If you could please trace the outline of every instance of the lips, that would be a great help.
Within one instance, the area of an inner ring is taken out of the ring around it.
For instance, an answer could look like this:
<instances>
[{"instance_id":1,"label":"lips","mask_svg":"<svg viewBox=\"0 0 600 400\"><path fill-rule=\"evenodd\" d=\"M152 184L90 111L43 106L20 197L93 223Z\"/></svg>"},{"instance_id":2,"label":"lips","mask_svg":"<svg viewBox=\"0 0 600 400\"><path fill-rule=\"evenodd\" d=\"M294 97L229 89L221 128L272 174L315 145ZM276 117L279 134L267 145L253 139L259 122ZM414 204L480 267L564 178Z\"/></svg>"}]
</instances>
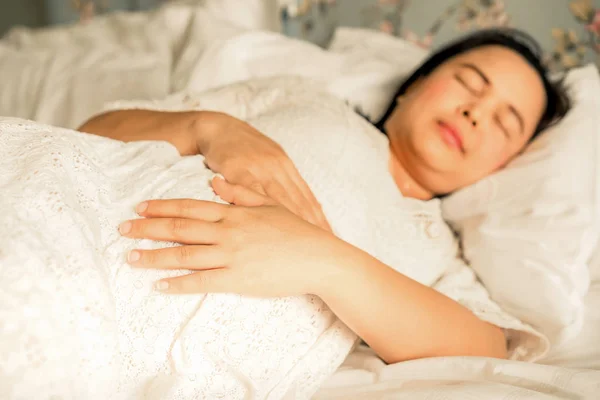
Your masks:
<instances>
[{"instance_id":1,"label":"lips","mask_svg":"<svg viewBox=\"0 0 600 400\"><path fill-rule=\"evenodd\" d=\"M464 153L465 151L462 137L460 133L456 128L449 124L442 121L438 121L438 125L443 138L446 142L448 144Z\"/></svg>"}]
</instances>

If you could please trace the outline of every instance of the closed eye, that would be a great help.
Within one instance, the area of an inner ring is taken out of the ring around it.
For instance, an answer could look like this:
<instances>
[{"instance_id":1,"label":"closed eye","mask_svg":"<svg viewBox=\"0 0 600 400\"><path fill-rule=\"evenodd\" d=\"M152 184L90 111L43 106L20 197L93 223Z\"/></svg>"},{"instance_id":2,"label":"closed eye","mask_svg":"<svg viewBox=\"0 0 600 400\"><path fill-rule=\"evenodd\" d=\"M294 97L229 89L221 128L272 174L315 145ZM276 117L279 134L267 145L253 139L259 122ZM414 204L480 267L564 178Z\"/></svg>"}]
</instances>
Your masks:
<instances>
[{"instance_id":1,"label":"closed eye","mask_svg":"<svg viewBox=\"0 0 600 400\"><path fill-rule=\"evenodd\" d=\"M460 75L455 75L455 79L463 86L472 93L475 94L477 94L477 90L471 85L466 82Z\"/></svg>"},{"instance_id":2,"label":"closed eye","mask_svg":"<svg viewBox=\"0 0 600 400\"><path fill-rule=\"evenodd\" d=\"M505 135L507 139L510 139L510 135L508 130L504 125L501 120L501 119L496 116L495 119L494 117L496 123L502 131L504 135Z\"/></svg>"},{"instance_id":3,"label":"closed eye","mask_svg":"<svg viewBox=\"0 0 600 400\"><path fill-rule=\"evenodd\" d=\"M470 64L461 64L458 69L455 76L458 81L469 90L475 94L480 94L484 92L486 87L490 85L489 79L483 73L479 68L474 65Z\"/></svg>"}]
</instances>

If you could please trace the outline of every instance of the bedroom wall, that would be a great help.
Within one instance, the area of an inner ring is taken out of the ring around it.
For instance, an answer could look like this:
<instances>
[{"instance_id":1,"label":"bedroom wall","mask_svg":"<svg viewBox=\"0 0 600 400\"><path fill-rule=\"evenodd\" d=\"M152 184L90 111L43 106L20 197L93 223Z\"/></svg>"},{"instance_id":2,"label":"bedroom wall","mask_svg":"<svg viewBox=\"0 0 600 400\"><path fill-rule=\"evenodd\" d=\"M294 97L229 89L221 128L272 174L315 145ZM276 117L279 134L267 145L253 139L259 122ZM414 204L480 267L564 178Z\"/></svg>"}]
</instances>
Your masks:
<instances>
[{"instance_id":1,"label":"bedroom wall","mask_svg":"<svg viewBox=\"0 0 600 400\"><path fill-rule=\"evenodd\" d=\"M82 17L84 19L100 13L121 10L140 10L152 8L167 0L0 0L0 35L5 33L13 26L28 26L33 27L53 25L77 21Z\"/></svg>"},{"instance_id":2,"label":"bedroom wall","mask_svg":"<svg viewBox=\"0 0 600 400\"><path fill-rule=\"evenodd\" d=\"M75 21L83 15L84 19L100 13L109 11L134 10L141 10L150 9L157 6L166 0L44 0L47 6L48 12L48 23L55 24L70 22Z\"/></svg>"},{"instance_id":3,"label":"bedroom wall","mask_svg":"<svg viewBox=\"0 0 600 400\"><path fill-rule=\"evenodd\" d=\"M18 25L30 26L34 27L43 25L45 22L45 15L44 0L0 0L0 35L7 31L11 26Z\"/></svg>"}]
</instances>

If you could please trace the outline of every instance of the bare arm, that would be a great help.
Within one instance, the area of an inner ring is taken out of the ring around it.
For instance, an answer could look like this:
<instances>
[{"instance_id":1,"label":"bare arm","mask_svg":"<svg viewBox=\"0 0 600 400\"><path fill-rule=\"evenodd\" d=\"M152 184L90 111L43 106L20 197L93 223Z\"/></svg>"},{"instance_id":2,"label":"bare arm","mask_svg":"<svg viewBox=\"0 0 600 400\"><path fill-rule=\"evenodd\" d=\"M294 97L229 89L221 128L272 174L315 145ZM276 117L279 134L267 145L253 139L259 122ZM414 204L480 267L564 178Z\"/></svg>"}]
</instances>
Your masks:
<instances>
[{"instance_id":1,"label":"bare arm","mask_svg":"<svg viewBox=\"0 0 600 400\"><path fill-rule=\"evenodd\" d=\"M341 239L296 217L267 198L238 185L232 185L218 179L213 182L213 188L223 199L238 206L224 206L208 202L188 200L152 200L141 214L144 218L132 220L127 235L133 238L155 239L152 232L161 232L161 239L194 243L201 237L203 246L196 246L154 251L153 257L146 257L143 251L139 262L133 265L149 268L173 268L175 259L186 259L185 266L198 271L186 276L166 279L169 293L236 293L260 297L287 296L309 293L319 296L344 323L364 340L388 363L427 357L456 356L507 357L506 340L501 329L480 319L468 309L449 297L402 274ZM191 218L183 240L182 232L165 232L162 226L165 218ZM219 215L219 222L203 220L208 210ZM207 244L216 246L209 262L204 253ZM168 255L168 251L185 251L185 257ZM200 219L202 224L194 225L194 219ZM206 223L214 224L206 231Z\"/></svg>"},{"instance_id":2,"label":"bare arm","mask_svg":"<svg viewBox=\"0 0 600 400\"><path fill-rule=\"evenodd\" d=\"M389 363L418 358L444 356L477 356L507 358L506 340L501 329L478 318L469 310L448 297L401 274L367 254L357 249L350 249L346 258L334 266L335 276L322 281L326 284L317 293L340 319L363 339L383 359Z\"/></svg>"},{"instance_id":3,"label":"bare arm","mask_svg":"<svg viewBox=\"0 0 600 400\"><path fill-rule=\"evenodd\" d=\"M145 140L167 141L174 145L183 156L199 154L199 146L200 134L209 132L207 130L197 129L202 117L206 118L202 111L180 112L164 112L144 110L120 110L105 113L97 116L84 123L78 130L82 132L94 134L127 142Z\"/></svg>"}]
</instances>

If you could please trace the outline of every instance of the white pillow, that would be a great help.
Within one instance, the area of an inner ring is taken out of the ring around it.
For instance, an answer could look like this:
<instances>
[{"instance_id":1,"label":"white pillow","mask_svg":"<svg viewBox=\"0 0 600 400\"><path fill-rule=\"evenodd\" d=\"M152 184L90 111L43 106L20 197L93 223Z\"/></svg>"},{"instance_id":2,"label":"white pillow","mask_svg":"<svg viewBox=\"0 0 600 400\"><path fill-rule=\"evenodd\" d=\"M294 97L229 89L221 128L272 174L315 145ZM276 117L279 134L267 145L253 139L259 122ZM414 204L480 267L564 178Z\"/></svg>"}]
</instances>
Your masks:
<instances>
[{"instance_id":1,"label":"white pillow","mask_svg":"<svg viewBox=\"0 0 600 400\"><path fill-rule=\"evenodd\" d=\"M105 102L119 99L146 98L162 97L168 94L170 61L167 54L159 52L130 52L120 47L97 47L91 50L89 46L72 43L66 48L19 50L0 46L0 67L3 73L0 77L0 115L26 118L63 127L74 128L80 125L91 115L100 111Z\"/></svg>"},{"instance_id":2,"label":"white pillow","mask_svg":"<svg viewBox=\"0 0 600 400\"><path fill-rule=\"evenodd\" d=\"M546 131L529 146L524 153L503 170L446 198L443 202L444 215L457 229L462 236L464 255L488 289L492 297L511 313L541 329L556 343L579 332L583 319L584 308L582 300L589 287L589 272L587 264L595 245L599 232L598 215L595 204L598 187L600 120L597 113L600 108L600 81L596 67L590 65L569 72L566 81L571 90L574 107L560 123Z\"/></svg>"},{"instance_id":3,"label":"white pillow","mask_svg":"<svg viewBox=\"0 0 600 400\"><path fill-rule=\"evenodd\" d=\"M181 58L176 64L173 79L172 91L190 90L201 91L249 79L287 75L300 76L322 81L327 90L358 108L373 120L381 116L404 76L427 55L426 51L410 43L373 31L350 28L341 28L337 30L330 49L324 49L314 44L275 33L263 31L248 31L222 21L192 23L190 36ZM206 40L209 35L213 40Z\"/></svg>"},{"instance_id":4,"label":"white pillow","mask_svg":"<svg viewBox=\"0 0 600 400\"><path fill-rule=\"evenodd\" d=\"M378 121L383 115L399 87L410 72L421 64L429 53L415 44L381 32L365 29L344 27L337 29L327 50L344 57L344 65L336 79L330 83L329 87L332 92L348 100L357 107L373 121Z\"/></svg>"},{"instance_id":5,"label":"white pillow","mask_svg":"<svg viewBox=\"0 0 600 400\"><path fill-rule=\"evenodd\" d=\"M13 30L0 43L0 88L0 115L26 118L63 127L75 128L93 114L101 110L104 103L120 99L147 98L163 97L169 93L172 49L177 38L173 26L186 23L186 15L173 9L148 13L116 13L97 18L86 25L68 25L38 30L21 28ZM156 35L157 30L163 34Z\"/></svg>"},{"instance_id":6,"label":"white pillow","mask_svg":"<svg viewBox=\"0 0 600 400\"><path fill-rule=\"evenodd\" d=\"M600 246L597 246L593 254L589 263L591 284L588 292L583 300L585 305L585 313L582 328L580 332L557 346L545 357L540 362L544 364L555 365L572 368L583 368L600 370L600 340L598 340L598 334L600 331ZM596 204L600 208L600 202Z\"/></svg>"},{"instance_id":7,"label":"white pillow","mask_svg":"<svg viewBox=\"0 0 600 400\"><path fill-rule=\"evenodd\" d=\"M597 69L592 65L571 71L567 80L575 99L575 106L566 119L546 132L528 148L526 152L503 171L444 199L443 203L444 215L462 234L465 255L495 300L509 312L541 329L555 342L575 334L580 329L584 309L582 299L588 288L589 274L586 264L600 229L593 201L600 198L597 185L599 160L597 155L599 130L600 86ZM348 81L348 87L356 87L352 101L368 112L374 121L379 118L398 87L398 83L423 61L426 54L424 50L399 38L370 30L340 27L328 49L354 59L353 70L359 71L375 59L388 65L371 68L371 75Z\"/></svg>"}]
</instances>

